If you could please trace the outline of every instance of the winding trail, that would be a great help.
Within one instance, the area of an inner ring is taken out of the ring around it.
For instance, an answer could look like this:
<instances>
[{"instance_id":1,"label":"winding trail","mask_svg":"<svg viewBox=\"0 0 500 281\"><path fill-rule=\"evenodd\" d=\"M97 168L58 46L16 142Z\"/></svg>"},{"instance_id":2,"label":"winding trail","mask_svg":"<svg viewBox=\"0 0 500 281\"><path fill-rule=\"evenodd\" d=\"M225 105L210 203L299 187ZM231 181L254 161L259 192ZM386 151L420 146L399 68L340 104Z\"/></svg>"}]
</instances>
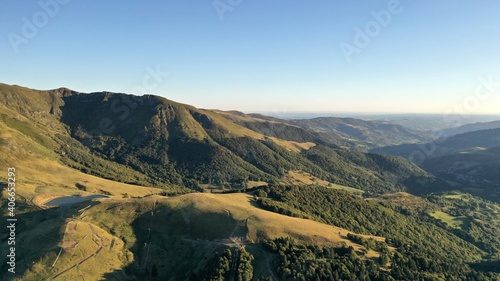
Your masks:
<instances>
[{"instance_id":1,"label":"winding trail","mask_svg":"<svg viewBox=\"0 0 500 281\"><path fill-rule=\"evenodd\" d=\"M81 260L70 267L58 273L48 280L53 280L59 277L70 270L80 265L90 259L94 257L103 249L104 245L104 239L97 234L91 224L87 223L92 233L95 237L99 239L100 243L100 245L99 247L94 253L87 257Z\"/></svg>"},{"instance_id":2,"label":"winding trail","mask_svg":"<svg viewBox=\"0 0 500 281\"><path fill-rule=\"evenodd\" d=\"M76 263L70 267L58 273L49 279L47 280L53 280L59 277L65 273L78 266L82 264L88 260L94 257L103 249L104 245L104 239L98 235L95 231L93 227L90 223L85 222L83 222L88 224L92 233L95 237L99 239L100 243L100 245L98 249L92 254ZM105 209L106 210L99 211L92 213L88 213L84 215L85 211L85 210L81 212L79 217L78 219L78 223L75 225L74 230L76 230L78 226L86 217L107 211L124 205L124 203L120 203L120 204L115 205Z\"/></svg>"}]
</instances>

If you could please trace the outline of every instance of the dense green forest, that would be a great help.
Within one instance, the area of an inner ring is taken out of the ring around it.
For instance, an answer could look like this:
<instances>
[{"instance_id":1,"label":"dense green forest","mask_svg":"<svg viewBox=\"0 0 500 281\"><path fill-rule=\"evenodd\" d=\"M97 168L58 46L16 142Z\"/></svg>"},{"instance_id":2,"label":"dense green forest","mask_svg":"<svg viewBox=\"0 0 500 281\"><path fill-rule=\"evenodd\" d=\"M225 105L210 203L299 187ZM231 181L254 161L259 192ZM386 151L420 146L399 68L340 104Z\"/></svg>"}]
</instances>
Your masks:
<instances>
[{"instance_id":1,"label":"dense green forest","mask_svg":"<svg viewBox=\"0 0 500 281\"><path fill-rule=\"evenodd\" d=\"M475 270L477 264L481 264L492 257L484 249L484 245L480 242L475 243L470 239L464 239L464 235L458 235L418 215L406 214L399 212L397 207L390 204L368 201L355 195L342 191L313 186L304 188L281 186L273 186L264 190L267 198L259 198L258 202L263 208L288 215L303 216L351 230L360 233L387 237L386 241L389 246L397 248L392 258L391 274L395 279L404 280L404 276L412 276L411 280L437 280L441 278L447 280L467 280L467 278L487 278L481 280L490 280L499 277L492 272L482 272Z\"/></svg>"},{"instance_id":2,"label":"dense green forest","mask_svg":"<svg viewBox=\"0 0 500 281\"><path fill-rule=\"evenodd\" d=\"M352 247L341 247L337 248L311 245L302 245L288 238L278 238L274 240L268 240L263 242L265 248L278 256L275 266L277 274L281 280L326 280L361 280L365 281L372 280L395 280L385 271L380 268L386 266L370 259L363 260L354 250Z\"/></svg>"}]
</instances>

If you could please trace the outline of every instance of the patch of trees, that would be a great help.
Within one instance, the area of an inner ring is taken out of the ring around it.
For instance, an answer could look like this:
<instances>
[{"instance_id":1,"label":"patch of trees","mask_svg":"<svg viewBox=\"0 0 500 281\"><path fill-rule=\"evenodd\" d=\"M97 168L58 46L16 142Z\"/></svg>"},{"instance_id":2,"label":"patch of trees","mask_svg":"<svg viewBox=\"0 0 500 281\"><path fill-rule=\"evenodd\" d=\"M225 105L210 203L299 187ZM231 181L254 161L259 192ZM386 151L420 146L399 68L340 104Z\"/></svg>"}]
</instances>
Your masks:
<instances>
[{"instance_id":1,"label":"patch of trees","mask_svg":"<svg viewBox=\"0 0 500 281\"><path fill-rule=\"evenodd\" d=\"M320 281L337 280L360 280L365 281L374 280L394 280L389 273L380 269L380 265L372 260L362 260L356 253L352 247L341 247L337 248L314 245L302 245L289 238L276 238L278 239L264 241L264 246L267 250L279 255L275 267L276 271L280 280L316 280Z\"/></svg>"},{"instance_id":2,"label":"patch of trees","mask_svg":"<svg viewBox=\"0 0 500 281\"><path fill-rule=\"evenodd\" d=\"M239 281L250 281L253 277L253 268L252 264L253 260L253 255L246 251L244 247L238 248L227 249L221 254L217 255L211 259L205 267L205 270L199 274L192 275L190 280L217 281L221 281L233 279Z\"/></svg>"}]
</instances>

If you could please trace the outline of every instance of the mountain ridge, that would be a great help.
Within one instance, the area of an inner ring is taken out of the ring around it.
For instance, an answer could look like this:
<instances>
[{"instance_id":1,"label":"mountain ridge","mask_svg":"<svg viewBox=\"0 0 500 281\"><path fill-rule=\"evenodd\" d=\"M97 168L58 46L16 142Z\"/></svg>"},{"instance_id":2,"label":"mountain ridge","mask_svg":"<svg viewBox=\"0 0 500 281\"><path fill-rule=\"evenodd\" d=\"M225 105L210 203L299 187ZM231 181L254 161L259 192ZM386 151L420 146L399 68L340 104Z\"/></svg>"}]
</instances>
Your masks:
<instances>
[{"instance_id":1,"label":"mountain ridge","mask_svg":"<svg viewBox=\"0 0 500 281\"><path fill-rule=\"evenodd\" d=\"M186 186L199 190L205 185L214 185L235 188L244 188L249 181L279 182L291 170L302 170L323 180L346 185L354 182L354 187L375 192L404 189L405 180L412 177L431 177L427 173L401 159L391 158L388 162L398 162L404 170L387 171L382 164L388 156L380 156L367 162L354 160L364 155L342 149L311 131L299 126L276 122L267 129L246 126L234 121L234 113L224 114L215 111L200 109L153 95L137 96L110 92L82 93L63 88L47 91L41 91L2 85L2 104L27 116L30 120L43 126L53 126L53 131L38 131L35 137L41 139L41 143L59 154L63 162L75 168L111 179L121 181L120 177L109 174L107 169L95 168L97 162L103 167L112 166L119 170L123 167L132 170L136 181L129 179L128 183L159 186L170 185ZM313 155L319 151L340 164L325 169L319 159ZM252 116L239 114L239 118L249 118L254 121ZM390 174L392 179L388 180L381 174ZM14 112L11 120L18 118ZM269 127L269 121L261 122Z\"/></svg>"}]
</instances>

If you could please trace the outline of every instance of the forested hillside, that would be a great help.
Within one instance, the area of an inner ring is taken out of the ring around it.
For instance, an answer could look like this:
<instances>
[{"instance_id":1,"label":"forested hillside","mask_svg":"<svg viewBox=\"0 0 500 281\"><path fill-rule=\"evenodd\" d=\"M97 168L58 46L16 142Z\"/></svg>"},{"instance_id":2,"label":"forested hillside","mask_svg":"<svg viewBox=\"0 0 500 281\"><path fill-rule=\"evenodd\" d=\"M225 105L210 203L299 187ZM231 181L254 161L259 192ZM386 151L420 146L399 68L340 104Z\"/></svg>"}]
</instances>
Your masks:
<instances>
[{"instance_id":1,"label":"forested hillside","mask_svg":"<svg viewBox=\"0 0 500 281\"><path fill-rule=\"evenodd\" d=\"M258 202L265 209L296 216L303 216L327 223L340 226L360 233L384 236L388 245L397 249L392 258L392 269L390 275L397 280L425 280L442 278L446 280L466 280L470 277L474 280L496 280L495 270L490 267L485 272L481 264L489 264L483 260L491 258L488 253L499 245L497 239L485 241L474 240L469 234L451 231L437 222L431 220L425 215L404 211L397 205L389 203L379 203L367 201L346 192L318 187L299 188L295 187L276 186L265 189L265 195L259 198ZM474 233L479 226L473 226L467 233ZM437 200L444 203L440 197L433 197L432 202ZM486 227L496 233L497 228ZM393 280L391 279L375 279L371 276L371 280ZM493 257L493 261L498 262L499 257Z\"/></svg>"}]
</instances>

